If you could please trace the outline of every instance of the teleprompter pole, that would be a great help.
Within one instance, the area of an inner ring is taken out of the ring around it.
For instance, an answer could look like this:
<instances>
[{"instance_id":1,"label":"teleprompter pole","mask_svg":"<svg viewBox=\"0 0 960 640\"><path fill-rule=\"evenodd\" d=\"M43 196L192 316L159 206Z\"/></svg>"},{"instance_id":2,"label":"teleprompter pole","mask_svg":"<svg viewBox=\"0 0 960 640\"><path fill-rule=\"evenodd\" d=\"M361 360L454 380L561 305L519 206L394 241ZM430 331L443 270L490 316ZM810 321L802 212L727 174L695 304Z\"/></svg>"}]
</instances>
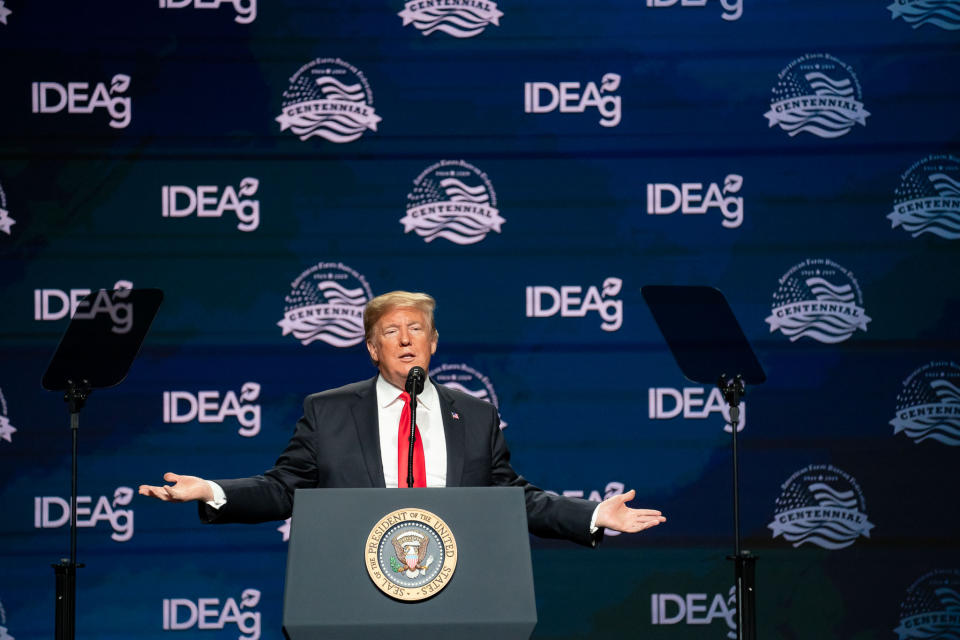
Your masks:
<instances>
[{"instance_id":1,"label":"teleprompter pole","mask_svg":"<svg viewBox=\"0 0 960 640\"><path fill-rule=\"evenodd\" d=\"M737 640L756 640L756 604L755 566L756 558L748 551L742 550L741 541L739 503L739 468L737 438L741 398L745 395L745 388L742 376L738 374L732 380L722 373L718 385L725 400L728 403L732 435L733 473L733 508L735 553L727 558L735 562L735 583Z\"/></svg>"}]
</instances>

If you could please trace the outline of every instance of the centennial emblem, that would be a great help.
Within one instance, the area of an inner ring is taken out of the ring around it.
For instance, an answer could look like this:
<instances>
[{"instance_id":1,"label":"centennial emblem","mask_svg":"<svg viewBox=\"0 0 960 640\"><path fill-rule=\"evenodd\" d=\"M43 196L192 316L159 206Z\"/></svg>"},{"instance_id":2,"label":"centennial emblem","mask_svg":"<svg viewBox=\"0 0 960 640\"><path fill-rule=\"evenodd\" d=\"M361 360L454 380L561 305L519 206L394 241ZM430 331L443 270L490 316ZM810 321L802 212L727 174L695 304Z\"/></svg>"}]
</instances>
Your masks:
<instances>
[{"instance_id":1,"label":"centennial emblem","mask_svg":"<svg viewBox=\"0 0 960 640\"><path fill-rule=\"evenodd\" d=\"M11 423L8 417L8 407L1 388L0 391L0 442L4 441L12 444L12 436L17 430Z\"/></svg>"},{"instance_id":2,"label":"centennial emblem","mask_svg":"<svg viewBox=\"0 0 960 640\"><path fill-rule=\"evenodd\" d=\"M364 340L363 311L366 304L373 296L371 288L363 276L343 263L319 263L304 272L291 283L291 291L285 298L284 317L276 324L282 328L282 336L291 334L305 346L318 340L340 348L354 346Z\"/></svg>"},{"instance_id":3,"label":"centennial emblem","mask_svg":"<svg viewBox=\"0 0 960 640\"><path fill-rule=\"evenodd\" d=\"M354 66L338 58L324 58L315 60L303 66L291 77L288 89L283 94L282 113L274 119L279 123L282 131L290 130L303 141L318 136L335 143L350 143L361 137L366 130L377 131L377 125L382 119L373 109L373 95L366 77Z\"/></svg>"},{"instance_id":4,"label":"centennial emblem","mask_svg":"<svg viewBox=\"0 0 960 640\"><path fill-rule=\"evenodd\" d=\"M960 159L950 155L931 155L914 164L902 175L900 184L895 191L895 201L893 211L886 216L892 222L892 229L901 226L914 238L926 232L948 239L960 239Z\"/></svg>"},{"instance_id":5,"label":"centennial emblem","mask_svg":"<svg viewBox=\"0 0 960 640\"><path fill-rule=\"evenodd\" d=\"M774 519L768 526L772 531L772 538L781 536L795 547L808 543L825 549L836 550L851 546L859 536L870 537L870 530L875 526L867 520L863 494L854 477L831 465L810 465L796 472L782 486L782 492L776 503Z\"/></svg>"},{"instance_id":6,"label":"centennial emblem","mask_svg":"<svg viewBox=\"0 0 960 640\"><path fill-rule=\"evenodd\" d=\"M947 639L960 637L960 570L934 570L921 577L908 588L906 595L900 606L900 616L899 625L894 631L898 636L898 640L933 639Z\"/></svg>"},{"instance_id":7,"label":"centennial emblem","mask_svg":"<svg viewBox=\"0 0 960 640\"><path fill-rule=\"evenodd\" d=\"M405 601L419 601L433 596L447 586L455 570L457 562L457 546L453 533L444 521L431 512L414 508L396 510L384 516L375 524L367 539L365 547L365 566L371 579L381 591L393 598Z\"/></svg>"},{"instance_id":8,"label":"centennial emblem","mask_svg":"<svg viewBox=\"0 0 960 640\"><path fill-rule=\"evenodd\" d=\"M497 3L480 0L445 0L438 2L419 0L409 0L398 14L403 20L402 26L412 24L426 37L437 31L442 32L457 38L468 38L481 34L490 23L499 27L499 19L505 14L497 8Z\"/></svg>"},{"instance_id":9,"label":"centennial emblem","mask_svg":"<svg viewBox=\"0 0 960 640\"><path fill-rule=\"evenodd\" d=\"M9 236L11 232L12 225L17 222L8 214L6 197L1 184L0 186L0 232L4 233ZM0 2L0 8L2 8L2 2Z\"/></svg>"},{"instance_id":10,"label":"centennial emblem","mask_svg":"<svg viewBox=\"0 0 960 640\"><path fill-rule=\"evenodd\" d=\"M0 640L15 640L13 636L9 635L8 630L6 626L7 622L6 616L6 612L1 601L0 604ZM2 8L2 1L0 1L0 8Z\"/></svg>"},{"instance_id":11,"label":"centennial emblem","mask_svg":"<svg viewBox=\"0 0 960 640\"><path fill-rule=\"evenodd\" d=\"M406 233L414 231L428 243L437 238L442 238L461 245L473 244L482 241L490 231L501 232L501 226L506 220L501 217L497 208L496 194L487 175L474 166L462 160L443 160L427 168L414 181L413 190L408 194L406 215L400 219Z\"/></svg>"},{"instance_id":12,"label":"centennial emblem","mask_svg":"<svg viewBox=\"0 0 960 640\"><path fill-rule=\"evenodd\" d=\"M445 386L455 389L492 404L497 408L499 417L499 402L493 386L489 379L478 371L467 365L462 364L444 364L430 371L430 377ZM505 429L508 425L500 416L500 429ZM458 414L455 419L459 419Z\"/></svg>"},{"instance_id":13,"label":"centennial emblem","mask_svg":"<svg viewBox=\"0 0 960 640\"><path fill-rule=\"evenodd\" d=\"M946 30L960 30L960 0L895 0L886 7L891 13L891 19L901 18L915 29L925 24L930 24Z\"/></svg>"},{"instance_id":14,"label":"centennial emblem","mask_svg":"<svg viewBox=\"0 0 960 640\"><path fill-rule=\"evenodd\" d=\"M960 446L960 365L954 362L933 361L915 370L903 383L903 387L897 397L896 416L889 422L894 428L894 434L903 433L917 443L927 440L932 440L951 446Z\"/></svg>"},{"instance_id":15,"label":"centennial emblem","mask_svg":"<svg viewBox=\"0 0 960 640\"><path fill-rule=\"evenodd\" d=\"M824 343L832 344L845 341L857 330L867 331L867 325L872 319L865 314L861 289L851 273L833 261L825 259L808 259L792 268L779 279L779 287L773 295L771 314L764 320L770 325L770 333L780 331L793 342L805 337Z\"/></svg>"},{"instance_id":16,"label":"centennial emblem","mask_svg":"<svg viewBox=\"0 0 960 640\"><path fill-rule=\"evenodd\" d=\"M855 124L866 126L866 118L871 114L864 109L860 84L851 67L831 55L825 54L806 54L792 62L778 74L778 82L772 90L771 107L765 115L770 127L778 125L792 137L802 132L807 132L822 138L837 138L849 132Z\"/></svg>"}]
</instances>

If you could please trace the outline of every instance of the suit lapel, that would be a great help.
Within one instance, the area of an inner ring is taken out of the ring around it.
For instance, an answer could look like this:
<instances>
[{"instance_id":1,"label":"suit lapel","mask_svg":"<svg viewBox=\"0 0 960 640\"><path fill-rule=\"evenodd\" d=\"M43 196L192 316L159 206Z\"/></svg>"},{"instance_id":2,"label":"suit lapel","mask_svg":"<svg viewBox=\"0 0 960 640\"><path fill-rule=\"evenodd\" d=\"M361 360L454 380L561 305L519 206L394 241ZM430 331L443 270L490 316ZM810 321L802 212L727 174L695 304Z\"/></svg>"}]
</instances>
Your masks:
<instances>
[{"instance_id":1,"label":"suit lapel","mask_svg":"<svg viewBox=\"0 0 960 640\"><path fill-rule=\"evenodd\" d=\"M376 388L376 376L357 392L357 400L352 407L352 411L365 464L371 483L370 487L379 488L385 487L379 437L379 423Z\"/></svg>"},{"instance_id":2,"label":"suit lapel","mask_svg":"<svg viewBox=\"0 0 960 640\"><path fill-rule=\"evenodd\" d=\"M444 431L447 454L447 468L446 487L457 487L461 485L464 461L464 427L465 416L458 414L453 397L446 388L434 381L434 385L437 390Z\"/></svg>"}]
</instances>

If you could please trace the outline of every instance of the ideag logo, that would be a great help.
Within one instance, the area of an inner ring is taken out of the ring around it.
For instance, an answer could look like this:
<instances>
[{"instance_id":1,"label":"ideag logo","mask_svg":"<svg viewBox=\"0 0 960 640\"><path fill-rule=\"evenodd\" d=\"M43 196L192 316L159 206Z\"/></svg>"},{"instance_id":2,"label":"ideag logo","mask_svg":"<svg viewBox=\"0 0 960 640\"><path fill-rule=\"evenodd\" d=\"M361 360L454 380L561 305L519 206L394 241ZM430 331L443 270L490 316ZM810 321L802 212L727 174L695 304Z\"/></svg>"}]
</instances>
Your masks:
<instances>
[{"instance_id":1,"label":"ideag logo","mask_svg":"<svg viewBox=\"0 0 960 640\"><path fill-rule=\"evenodd\" d=\"M284 317L276 324L282 328L282 336L291 334L305 346L319 340L340 348L351 347L364 341L363 312L366 303L373 297L371 288L364 276L342 263L319 263L305 271L291 283L291 291L285 298Z\"/></svg>"},{"instance_id":2,"label":"ideag logo","mask_svg":"<svg viewBox=\"0 0 960 640\"><path fill-rule=\"evenodd\" d=\"M664 387L648 388L648 417L652 420L667 420L675 418L682 414L683 419L706 419L719 412L724 421L724 431L730 433L732 429L728 405L717 387L712 388L704 401L703 396L707 389L701 387L687 387L682 390ZM741 401L739 405L740 413L737 431L740 432L744 429L746 420L745 411L745 402Z\"/></svg>"},{"instance_id":3,"label":"ideag logo","mask_svg":"<svg viewBox=\"0 0 960 640\"><path fill-rule=\"evenodd\" d=\"M872 319L865 313L861 288L852 273L829 259L808 259L792 268L778 280L779 286L773 297L771 314L764 320L770 325L770 333L780 331L793 342L805 337L824 343L833 344L842 342L851 337L857 329L867 332L867 325Z\"/></svg>"},{"instance_id":4,"label":"ideag logo","mask_svg":"<svg viewBox=\"0 0 960 640\"><path fill-rule=\"evenodd\" d=\"M184 598L163 599L163 631L182 631L195 628L201 630L223 630L229 623L237 626L238 640L259 640L261 633L261 613L255 610L261 598L261 592L257 589L249 588L242 591L239 605L233 597L226 598L221 608L220 598L199 598L195 600Z\"/></svg>"},{"instance_id":5,"label":"ideag logo","mask_svg":"<svg viewBox=\"0 0 960 640\"><path fill-rule=\"evenodd\" d=\"M373 109L373 95L365 75L351 64L338 58L322 58L313 61L301 67L290 79L289 88L283 92L282 113L274 119L281 125L281 131L290 130L303 141L315 136L337 143L348 143L359 139L366 130L377 131L377 125L382 119Z\"/></svg>"},{"instance_id":6,"label":"ideag logo","mask_svg":"<svg viewBox=\"0 0 960 640\"><path fill-rule=\"evenodd\" d=\"M457 390L492 404L497 408L499 417L499 402L493 386L487 377L475 369L466 364L443 364L431 370L429 374L432 379L443 385ZM508 426L500 415L500 430Z\"/></svg>"},{"instance_id":7,"label":"ideag logo","mask_svg":"<svg viewBox=\"0 0 960 640\"><path fill-rule=\"evenodd\" d=\"M12 444L12 436L17 430L11 423L8 416L8 408L4 394L0 388L0 441L5 441Z\"/></svg>"},{"instance_id":8,"label":"ideag logo","mask_svg":"<svg viewBox=\"0 0 960 640\"><path fill-rule=\"evenodd\" d=\"M585 84L581 93L581 83L576 81L555 84L548 82L524 82L524 113L544 114L558 110L562 113L584 113L587 108L595 108L601 116L599 124L605 127L615 127L621 122L621 96L612 94L620 87L621 75L614 73L605 73L601 80L600 88L592 81Z\"/></svg>"},{"instance_id":9,"label":"ideag logo","mask_svg":"<svg viewBox=\"0 0 960 640\"><path fill-rule=\"evenodd\" d=\"M226 211L232 212L238 219L237 229L244 232L254 231L258 228L260 220L260 201L250 198L258 192L259 180L250 176L242 179L237 189L230 185L221 188L213 185L201 185L194 187L183 185L165 185L161 187L162 217L179 218L189 217L195 213L198 218L221 218Z\"/></svg>"},{"instance_id":10,"label":"ideag logo","mask_svg":"<svg viewBox=\"0 0 960 640\"><path fill-rule=\"evenodd\" d=\"M938 569L925 574L910 586L900 606L900 623L894 631L898 636L898 640L935 639L950 639L960 637L960 570L950 570Z\"/></svg>"},{"instance_id":11,"label":"ideag logo","mask_svg":"<svg viewBox=\"0 0 960 640\"><path fill-rule=\"evenodd\" d=\"M481 34L490 23L499 27L499 19L504 15L495 2L479 0L409 0L398 14L403 20L402 27L412 23L425 37L439 31L457 38L468 38Z\"/></svg>"},{"instance_id":12,"label":"ideag logo","mask_svg":"<svg viewBox=\"0 0 960 640\"><path fill-rule=\"evenodd\" d=\"M807 543L826 549L837 550L850 546L861 536L869 538L871 529L875 526L867 519L864 495L854 477L831 465L810 465L793 474L781 487L782 491L776 502L774 520L768 524L774 538L781 536L796 548Z\"/></svg>"},{"instance_id":13,"label":"ideag logo","mask_svg":"<svg viewBox=\"0 0 960 640\"><path fill-rule=\"evenodd\" d=\"M915 370L904 382L896 402L896 417L889 422L894 428L894 434L902 432L916 443L931 440L951 446L960 446L960 365L954 362L933 361Z\"/></svg>"},{"instance_id":14,"label":"ideag logo","mask_svg":"<svg viewBox=\"0 0 960 640\"><path fill-rule=\"evenodd\" d=\"M113 286L114 291L102 289L98 290L96 295L84 305L83 299L92 293L91 289L81 288L66 290L47 288L34 290L34 321L55 321L68 317L89 320L100 314L109 315L114 325L111 330L118 334L127 334L133 326L133 304L125 301L133 287L133 283L126 280L118 280Z\"/></svg>"},{"instance_id":15,"label":"ideag logo","mask_svg":"<svg viewBox=\"0 0 960 640\"><path fill-rule=\"evenodd\" d=\"M895 191L894 210L885 217L891 220L892 228L900 226L915 238L924 233L930 233L948 239L960 239L960 160L954 156L934 154L916 162L902 175L900 184Z\"/></svg>"},{"instance_id":16,"label":"ideag logo","mask_svg":"<svg viewBox=\"0 0 960 640\"><path fill-rule=\"evenodd\" d=\"M925 24L929 24L951 31L960 29L960 0L896 0L886 7L891 13L891 19L901 18L915 29Z\"/></svg>"},{"instance_id":17,"label":"ideag logo","mask_svg":"<svg viewBox=\"0 0 960 640\"><path fill-rule=\"evenodd\" d=\"M4 233L9 236L11 232L12 225L17 222L9 215L7 208L7 202L5 193L0 184L0 232ZM0 8L2 8L2 3L0 3Z\"/></svg>"},{"instance_id":18,"label":"ideag logo","mask_svg":"<svg viewBox=\"0 0 960 640\"><path fill-rule=\"evenodd\" d=\"M792 137L804 132L823 138L837 138L849 132L856 123L866 127L866 118L871 114L863 107L861 86L851 67L829 54L807 54L794 60L778 74L779 82L772 88L771 109L764 114L770 127L778 126Z\"/></svg>"},{"instance_id":19,"label":"ideag logo","mask_svg":"<svg viewBox=\"0 0 960 640\"><path fill-rule=\"evenodd\" d=\"M707 0L646 0L646 7L658 8L671 7L678 4L682 7L703 7L707 5ZM737 21L742 15L743 7L742 0L720 0L720 4L723 10L721 17L727 21Z\"/></svg>"},{"instance_id":20,"label":"ideag logo","mask_svg":"<svg viewBox=\"0 0 960 640\"><path fill-rule=\"evenodd\" d=\"M727 593L714 593L712 597L707 593L651 593L651 625L711 625L719 619L727 625L726 638L733 640L737 639L735 587L730 587Z\"/></svg>"},{"instance_id":21,"label":"ideag logo","mask_svg":"<svg viewBox=\"0 0 960 640\"><path fill-rule=\"evenodd\" d=\"M739 193L743 183L743 177L736 174L728 174L724 180L723 187L716 183L710 183L704 196L704 184L699 182L683 182L679 186L669 183L647 183L647 215L669 215L679 210L682 215L702 215L715 208L722 216L721 225L725 228L733 229L742 226L744 212L743 197L735 195Z\"/></svg>"},{"instance_id":22,"label":"ideag logo","mask_svg":"<svg viewBox=\"0 0 960 640\"><path fill-rule=\"evenodd\" d=\"M462 160L444 160L430 166L415 179L413 189L407 196L407 213L400 221L404 227L404 233L414 231L428 243L437 238L442 238L461 245L473 244L482 241L490 231L501 232L501 225L506 222L496 207L497 203L496 194L487 175L474 166Z\"/></svg>"},{"instance_id":23,"label":"ideag logo","mask_svg":"<svg viewBox=\"0 0 960 640\"><path fill-rule=\"evenodd\" d=\"M622 286L622 279L615 277L607 277L599 290L596 286L589 286L584 297L580 297L583 293L583 287L577 285L561 286L559 290L550 286L526 286L526 317L544 318L559 314L563 317L571 318L584 317L591 311L597 312L602 319L601 329L608 332L615 332L621 327L623 318L623 301L613 298L620 293Z\"/></svg>"},{"instance_id":24,"label":"ideag logo","mask_svg":"<svg viewBox=\"0 0 960 640\"><path fill-rule=\"evenodd\" d=\"M242 385L239 396L232 390L227 391L222 398L219 391L199 391L195 394L188 391L163 391L163 423L186 423L196 420L200 423L224 423L227 417L235 418L240 425L238 432L242 437L255 437L261 430L261 405L253 403L260 397L261 385L255 382L247 382Z\"/></svg>"},{"instance_id":25,"label":"ideag logo","mask_svg":"<svg viewBox=\"0 0 960 640\"><path fill-rule=\"evenodd\" d=\"M191 7L195 9L217 9L223 5L232 5L237 14L234 18L234 21L240 24L250 24L257 18L257 4L256 0L159 0L159 9L179 9Z\"/></svg>"},{"instance_id":26,"label":"ideag logo","mask_svg":"<svg viewBox=\"0 0 960 640\"><path fill-rule=\"evenodd\" d=\"M91 496L77 496L77 527L95 527L101 522L109 523L112 530L111 539L117 542L126 542L134 536L134 509L117 509L131 503L133 495L133 488L121 486L115 490L112 501L108 496L99 496L92 511L88 506L93 500ZM70 500L55 496L43 496L34 498L34 527L40 529L52 529L62 527L69 524L71 516Z\"/></svg>"},{"instance_id":27,"label":"ideag logo","mask_svg":"<svg viewBox=\"0 0 960 640\"><path fill-rule=\"evenodd\" d=\"M91 114L97 109L104 109L110 116L109 126L118 129L126 128L130 124L132 103L131 97L120 95L126 92L130 85L131 77L124 74L116 74L111 80L109 89L104 82L95 84L91 94L89 82L70 82L65 85L55 82L42 81L32 83L32 113L53 114L66 110L69 114Z\"/></svg>"}]
</instances>

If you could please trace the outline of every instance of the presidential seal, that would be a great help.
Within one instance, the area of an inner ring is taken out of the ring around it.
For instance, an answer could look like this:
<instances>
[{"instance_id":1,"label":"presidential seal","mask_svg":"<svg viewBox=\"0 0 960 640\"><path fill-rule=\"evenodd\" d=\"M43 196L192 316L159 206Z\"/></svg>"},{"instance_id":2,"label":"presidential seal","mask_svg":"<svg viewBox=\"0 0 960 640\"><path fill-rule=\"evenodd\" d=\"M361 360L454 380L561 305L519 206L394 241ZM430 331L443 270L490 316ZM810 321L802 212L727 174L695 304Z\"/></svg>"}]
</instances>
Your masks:
<instances>
[{"instance_id":1,"label":"presidential seal","mask_svg":"<svg viewBox=\"0 0 960 640\"><path fill-rule=\"evenodd\" d=\"M375 524L367 538L365 546L365 565L370 578L379 589L392 598L404 601L419 601L432 597L448 585L457 565L457 546L453 533L444 521L431 512L416 508L405 508L385 515Z\"/></svg>"},{"instance_id":2,"label":"presidential seal","mask_svg":"<svg viewBox=\"0 0 960 640\"><path fill-rule=\"evenodd\" d=\"M896 189L893 210L885 216L891 221L892 229L900 226L914 238L926 233L953 240L960 239L960 159L951 155L933 154L915 163L901 176L900 184Z\"/></svg>"},{"instance_id":3,"label":"presidential seal","mask_svg":"<svg viewBox=\"0 0 960 640\"><path fill-rule=\"evenodd\" d=\"M770 127L778 126L792 137L804 132L823 138L833 139L845 135L857 124L866 127L866 119L870 114L864 107L862 92L858 79L850 66L830 55L822 54L807 54L796 59L779 73L777 84L773 87L769 111L764 114Z\"/></svg>"},{"instance_id":4,"label":"presidential seal","mask_svg":"<svg viewBox=\"0 0 960 640\"><path fill-rule=\"evenodd\" d=\"M325 58L315 60L303 66L291 77L288 89L283 94L282 113L274 119L279 123L282 131L290 130L303 141L315 136L320 137L334 143L349 143L358 139L368 130L377 132L377 125L382 119L375 111L373 105L373 95L366 77L359 69L341 59Z\"/></svg>"},{"instance_id":5,"label":"presidential seal","mask_svg":"<svg viewBox=\"0 0 960 640\"><path fill-rule=\"evenodd\" d=\"M960 570L945 570L941 569L929 572L920 578L908 588L905 599L901 603L899 625L894 631L898 636L898 640L907 640L923 638L941 638L945 639L960 637Z\"/></svg>"}]
</instances>

